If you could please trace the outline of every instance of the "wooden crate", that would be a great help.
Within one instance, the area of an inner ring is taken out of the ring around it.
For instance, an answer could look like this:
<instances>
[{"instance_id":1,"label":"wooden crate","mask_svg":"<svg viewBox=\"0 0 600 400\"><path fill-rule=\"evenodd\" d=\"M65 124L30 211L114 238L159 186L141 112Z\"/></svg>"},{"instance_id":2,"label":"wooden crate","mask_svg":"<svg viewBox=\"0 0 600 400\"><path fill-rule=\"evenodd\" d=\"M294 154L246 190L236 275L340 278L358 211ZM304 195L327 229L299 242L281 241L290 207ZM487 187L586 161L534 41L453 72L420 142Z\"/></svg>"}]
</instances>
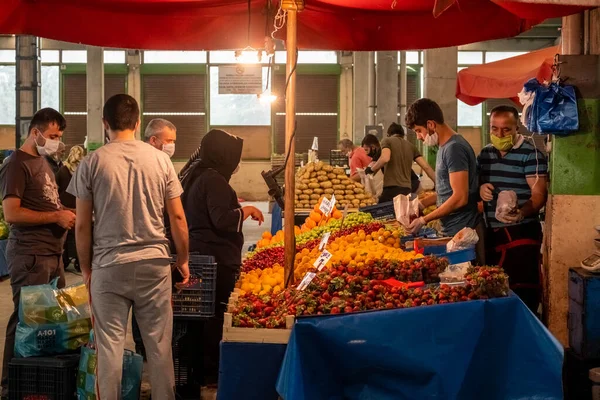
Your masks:
<instances>
[{"instance_id":1,"label":"wooden crate","mask_svg":"<svg viewBox=\"0 0 600 400\"><path fill-rule=\"evenodd\" d=\"M285 163L285 155L273 154L271 156L271 168L274 169L281 166ZM308 159L308 153L295 153L295 168L299 168L302 162L307 163ZM284 186L285 175L283 172L276 177L277 182L280 186Z\"/></svg>"},{"instance_id":2,"label":"wooden crate","mask_svg":"<svg viewBox=\"0 0 600 400\"><path fill-rule=\"evenodd\" d=\"M239 289L235 289L229 298L228 309L224 316L223 335L223 342L265 343L284 344L288 343L292 328L295 321L294 316L286 316L286 329L246 328L232 327L232 316L231 312L239 296Z\"/></svg>"}]
</instances>

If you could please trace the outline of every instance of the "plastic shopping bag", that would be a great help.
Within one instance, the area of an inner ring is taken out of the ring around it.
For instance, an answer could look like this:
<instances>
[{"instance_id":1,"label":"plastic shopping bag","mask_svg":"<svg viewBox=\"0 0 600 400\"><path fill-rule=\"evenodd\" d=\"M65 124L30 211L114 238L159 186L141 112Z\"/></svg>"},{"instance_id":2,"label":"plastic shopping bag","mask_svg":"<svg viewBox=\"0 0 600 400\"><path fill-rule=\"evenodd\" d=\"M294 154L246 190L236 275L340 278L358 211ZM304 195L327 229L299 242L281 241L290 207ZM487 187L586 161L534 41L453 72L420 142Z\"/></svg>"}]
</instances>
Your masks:
<instances>
[{"instance_id":1,"label":"plastic shopping bag","mask_svg":"<svg viewBox=\"0 0 600 400\"><path fill-rule=\"evenodd\" d=\"M365 188L365 192L366 192L372 195L376 198L378 198L381 196L383 189L383 173L380 171L378 171L374 174L367 175L364 171L364 169L357 169L357 174L358 172L362 184Z\"/></svg>"},{"instance_id":2,"label":"plastic shopping bag","mask_svg":"<svg viewBox=\"0 0 600 400\"><path fill-rule=\"evenodd\" d=\"M77 377L77 400L96 400L96 395L95 387L96 379L96 373L97 357L94 348L90 347L92 345L86 345L81 348L81 354ZM123 361L123 368L121 386L121 400L138 400L140 395L143 363L143 357L129 350L125 350ZM90 343L94 344L91 338Z\"/></svg>"},{"instance_id":3,"label":"plastic shopping bag","mask_svg":"<svg viewBox=\"0 0 600 400\"><path fill-rule=\"evenodd\" d=\"M467 227L460 231L447 243L446 247L448 252L452 252L474 248L478 242L479 238L475 230Z\"/></svg>"},{"instance_id":4,"label":"plastic shopping bag","mask_svg":"<svg viewBox=\"0 0 600 400\"><path fill-rule=\"evenodd\" d=\"M393 201L396 219L400 224L406 228L408 228L413 221L419 217L419 202L418 197L415 196L414 198L409 195L397 195Z\"/></svg>"},{"instance_id":5,"label":"plastic shopping bag","mask_svg":"<svg viewBox=\"0 0 600 400\"><path fill-rule=\"evenodd\" d=\"M533 107L536 109L537 129L535 132L542 133L551 133L564 135L579 130L579 122L576 95L573 86L562 86L557 83L552 83L548 87L542 86L537 89Z\"/></svg>"},{"instance_id":6,"label":"plastic shopping bag","mask_svg":"<svg viewBox=\"0 0 600 400\"><path fill-rule=\"evenodd\" d=\"M19 312L19 322L17 326L15 346L15 354L20 357L44 356L65 353L76 350L83 345L87 343L91 326L90 312L87 289L84 284L74 285L59 290L56 286L56 278L52 283L44 285L26 286L21 289Z\"/></svg>"},{"instance_id":7,"label":"plastic shopping bag","mask_svg":"<svg viewBox=\"0 0 600 400\"><path fill-rule=\"evenodd\" d=\"M495 215L495 217L498 221L506 223L510 222L505 217L513 215L518 211L518 202L516 192L512 191L501 191L498 195L497 205Z\"/></svg>"}]
</instances>

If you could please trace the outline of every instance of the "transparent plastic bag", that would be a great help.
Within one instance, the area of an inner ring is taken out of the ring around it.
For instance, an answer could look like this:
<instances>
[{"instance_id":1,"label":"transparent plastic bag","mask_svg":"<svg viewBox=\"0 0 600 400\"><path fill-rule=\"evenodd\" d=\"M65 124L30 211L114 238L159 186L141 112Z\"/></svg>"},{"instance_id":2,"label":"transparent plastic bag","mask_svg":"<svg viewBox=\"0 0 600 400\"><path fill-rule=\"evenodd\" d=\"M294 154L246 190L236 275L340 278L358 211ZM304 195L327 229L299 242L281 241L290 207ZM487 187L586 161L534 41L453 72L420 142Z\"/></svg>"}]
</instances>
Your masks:
<instances>
[{"instance_id":1,"label":"transparent plastic bag","mask_svg":"<svg viewBox=\"0 0 600 400\"><path fill-rule=\"evenodd\" d=\"M501 222L508 222L505 217L506 216L514 215L518 210L518 204L516 192L512 191L501 191L498 195L497 205L495 214L495 218Z\"/></svg>"},{"instance_id":2,"label":"transparent plastic bag","mask_svg":"<svg viewBox=\"0 0 600 400\"><path fill-rule=\"evenodd\" d=\"M76 350L87 342L91 326L91 316L88 293L87 289L83 283L57 290L56 279L47 285L26 286L21 289L19 309L19 322L17 326L15 349L16 356L27 357L59 354Z\"/></svg>"},{"instance_id":3,"label":"transparent plastic bag","mask_svg":"<svg viewBox=\"0 0 600 400\"><path fill-rule=\"evenodd\" d=\"M445 271L439 274L441 284L452 284L463 283L465 280L465 276L471 265L470 261L464 263L456 264L448 266Z\"/></svg>"},{"instance_id":4,"label":"transparent plastic bag","mask_svg":"<svg viewBox=\"0 0 600 400\"><path fill-rule=\"evenodd\" d=\"M393 201L396 219L400 224L406 228L408 228L414 219L419 218L419 201L417 196L412 197L409 195L397 195Z\"/></svg>"},{"instance_id":5,"label":"transparent plastic bag","mask_svg":"<svg viewBox=\"0 0 600 400\"><path fill-rule=\"evenodd\" d=\"M470 228L464 228L456 234L446 245L447 251L452 252L469 249L475 247L479 240L479 238L475 230Z\"/></svg>"}]
</instances>

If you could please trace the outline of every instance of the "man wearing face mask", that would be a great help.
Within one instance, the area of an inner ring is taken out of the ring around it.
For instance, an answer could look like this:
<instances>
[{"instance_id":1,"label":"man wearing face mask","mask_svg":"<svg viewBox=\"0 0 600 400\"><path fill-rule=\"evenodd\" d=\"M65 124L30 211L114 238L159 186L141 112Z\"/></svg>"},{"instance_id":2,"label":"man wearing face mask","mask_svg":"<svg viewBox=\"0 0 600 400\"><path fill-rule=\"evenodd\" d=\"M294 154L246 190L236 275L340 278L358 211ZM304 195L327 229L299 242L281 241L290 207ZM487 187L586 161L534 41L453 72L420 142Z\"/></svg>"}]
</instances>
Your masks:
<instances>
[{"instance_id":1,"label":"man wearing face mask","mask_svg":"<svg viewBox=\"0 0 600 400\"><path fill-rule=\"evenodd\" d=\"M509 276L509 281L512 289L535 314L540 302L540 252L542 237L541 225L537 217L547 198L547 161L545 156L541 153L518 132L518 111L512 106L498 106L491 110L490 118L491 144L483 148L478 158L480 187L480 195L484 203L484 214L487 228L486 243L486 259L489 263L503 267ZM517 197L517 207L513 212L496 214L498 194L503 191L514 191Z\"/></svg>"},{"instance_id":2,"label":"man wearing face mask","mask_svg":"<svg viewBox=\"0 0 600 400\"><path fill-rule=\"evenodd\" d=\"M150 121L146 128L144 136L147 143L159 150L164 151L171 159L175 153L176 133L176 127L169 120L158 118Z\"/></svg>"},{"instance_id":3,"label":"man wearing face mask","mask_svg":"<svg viewBox=\"0 0 600 400\"><path fill-rule=\"evenodd\" d=\"M73 212L64 209L59 199L58 190L54 174L45 158L53 156L62 144L60 140L66 127L65 118L56 110L49 108L43 108L36 113L30 123L28 136L24 143L0 169L0 187L2 191L2 202L5 218L11 227L6 253L13 297L14 309L7 326L2 375L2 396L6 396L8 389L8 364L14 355L15 333L18 320L18 308L21 288L25 286L46 284L58 277L58 287L64 287L65 282L62 252L66 232L74 226L76 216Z\"/></svg>"},{"instance_id":4,"label":"man wearing face mask","mask_svg":"<svg viewBox=\"0 0 600 400\"><path fill-rule=\"evenodd\" d=\"M454 131L445 123L442 111L437 103L427 98L416 100L409 108L406 117L406 125L417 133L417 138L429 146L439 146L436 158L436 195L424 199L422 203L423 208L437 203L437 209L428 215L414 220L409 228L412 233L416 233L429 222L437 219L441 220L444 235L453 236L465 227L476 229L480 220L477 210L478 192L478 182L476 158L471 145L461 136ZM480 253L484 252L481 247Z\"/></svg>"}]
</instances>

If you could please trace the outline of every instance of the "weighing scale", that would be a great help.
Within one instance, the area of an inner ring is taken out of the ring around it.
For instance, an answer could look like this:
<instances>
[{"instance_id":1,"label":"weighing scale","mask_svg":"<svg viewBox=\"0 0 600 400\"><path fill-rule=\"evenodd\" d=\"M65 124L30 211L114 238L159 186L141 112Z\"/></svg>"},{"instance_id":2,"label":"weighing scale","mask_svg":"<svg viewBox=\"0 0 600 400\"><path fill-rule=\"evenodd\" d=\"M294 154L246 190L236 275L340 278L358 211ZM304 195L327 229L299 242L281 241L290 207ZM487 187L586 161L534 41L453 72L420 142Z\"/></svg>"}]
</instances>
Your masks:
<instances>
[{"instance_id":1,"label":"weighing scale","mask_svg":"<svg viewBox=\"0 0 600 400\"><path fill-rule=\"evenodd\" d=\"M600 272L600 250L596 250L594 253L584 259L581 263L582 268L590 272ZM594 239L596 247L600 249L600 239ZM596 226L595 228L600 234L600 226Z\"/></svg>"}]
</instances>

